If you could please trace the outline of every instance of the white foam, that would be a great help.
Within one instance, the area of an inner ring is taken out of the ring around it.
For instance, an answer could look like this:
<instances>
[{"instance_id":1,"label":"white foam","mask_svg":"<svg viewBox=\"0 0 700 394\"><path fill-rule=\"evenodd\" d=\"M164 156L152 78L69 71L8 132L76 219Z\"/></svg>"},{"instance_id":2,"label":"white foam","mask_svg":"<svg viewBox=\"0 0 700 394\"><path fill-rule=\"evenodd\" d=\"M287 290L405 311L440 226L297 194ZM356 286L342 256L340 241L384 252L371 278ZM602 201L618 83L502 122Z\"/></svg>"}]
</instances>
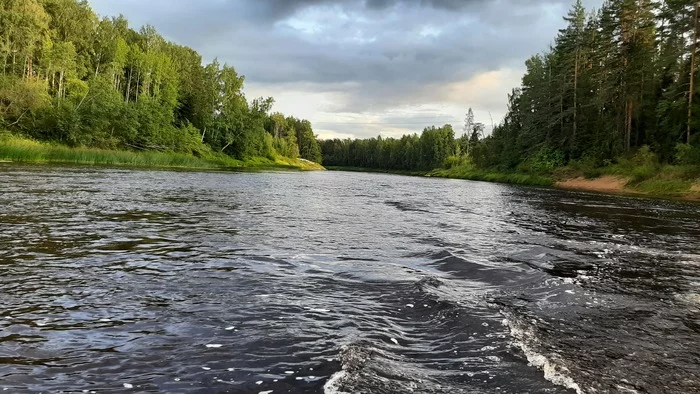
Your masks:
<instances>
[{"instance_id":1,"label":"white foam","mask_svg":"<svg viewBox=\"0 0 700 394\"><path fill-rule=\"evenodd\" d=\"M347 375L347 371L341 370L331 376L323 387L324 391L324 394L351 394L340 390L339 386L339 382Z\"/></svg>"},{"instance_id":2,"label":"white foam","mask_svg":"<svg viewBox=\"0 0 700 394\"><path fill-rule=\"evenodd\" d=\"M407 304L406 303L406 307L410 308L414 308L414 304L409 304L411 303Z\"/></svg>"},{"instance_id":3,"label":"white foam","mask_svg":"<svg viewBox=\"0 0 700 394\"><path fill-rule=\"evenodd\" d=\"M200 368L202 368L202 369L207 371L212 369L209 367L204 366Z\"/></svg>"},{"instance_id":4,"label":"white foam","mask_svg":"<svg viewBox=\"0 0 700 394\"><path fill-rule=\"evenodd\" d=\"M260 394L269 394L273 393L273 390L268 390L270 391L262 391L258 393Z\"/></svg>"},{"instance_id":5,"label":"white foam","mask_svg":"<svg viewBox=\"0 0 700 394\"><path fill-rule=\"evenodd\" d=\"M319 313L327 313L331 311L327 309L313 308L308 309L312 312Z\"/></svg>"},{"instance_id":6,"label":"white foam","mask_svg":"<svg viewBox=\"0 0 700 394\"><path fill-rule=\"evenodd\" d=\"M290 375L296 373L293 371L285 371L285 375L286 374Z\"/></svg>"},{"instance_id":7,"label":"white foam","mask_svg":"<svg viewBox=\"0 0 700 394\"><path fill-rule=\"evenodd\" d=\"M229 368L226 370L230 372L234 371L234 368Z\"/></svg>"},{"instance_id":8,"label":"white foam","mask_svg":"<svg viewBox=\"0 0 700 394\"><path fill-rule=\"evenodd\" d=\"M124 383L123 386L124 388L128 389L132 389L134 386L132 384L128 383Z\"/></svg>"},{"instance_id":9,"label":"white foam","mask_svg":"<svg viewBox=\"0 0 700 394\"><path fill-rule=\"evenodd\" d=\"M226 327L225 330L230 331L235 329L235 326L228 326L230 327Z\"/></svg>"},{"instance_id":10,"label":"white foam","mask_svg":"<svg viewBox=\"0 0 700 394\"><path fill-rule=\"evenodd\" d=\"M397 345L399 345L399 344L398 340L394 338L390 338L391 341Z\"/></svg>"},{"instance_id":11,"label":"white foam","mask_svg":"<svg viewBox=\"0 0 700 394\"><path fill-rule=\"evenodd\" d=\"M256 385L260 385L264 382L262 381L256 381L255 383Z\"/></svg>"},{"instance_id":12,"label":"white foam","mask_svg":"<svg viewBox=\"0 0 700 394\"><path fill-rule=\"evenodd\" d=\"M585 394L580 387L568 374L570 371L560 363L556 363L534 350L526 344L526 338L531 339L536 338L535 333L531 330L526 331L509 321L508 325L510 329L511 335L514 339L514 344L522 350L528 360L529 364L543 370L545 379L555 384L575 390L577 394Z\"/></svg>"},{"instance_id":13,"label":"white foam","mask_svg":"<svg viewBox=\"0 0 700 394\"><path fill-rule=\"evenodd\" d=\"M220 344L206 344L205 346L208 348L220 348L224 345Z\"/></svg>"}]
</instances>

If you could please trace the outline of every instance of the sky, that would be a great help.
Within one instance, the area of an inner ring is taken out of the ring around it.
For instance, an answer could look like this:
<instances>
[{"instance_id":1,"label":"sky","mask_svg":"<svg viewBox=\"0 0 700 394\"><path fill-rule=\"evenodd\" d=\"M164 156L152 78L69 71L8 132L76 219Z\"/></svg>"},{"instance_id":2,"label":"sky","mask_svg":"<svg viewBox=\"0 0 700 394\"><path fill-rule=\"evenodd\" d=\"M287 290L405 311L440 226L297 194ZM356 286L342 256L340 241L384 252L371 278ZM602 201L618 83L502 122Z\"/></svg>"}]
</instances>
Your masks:
<instances>
[{"instance_id":1,"label":"sky","mask_svg":"<svg viewBox=\"0 0 700 394\"><path fill-rule=\"evenodd\" d=\"M135 29L146 24L153 25L167 39L196 49L208 63L215 58L232 66L246 77L245 94L249 98L274 96L274 111L310 120L320 138L343 138L394 137L409 133L420 133L425 126L452 124L457 134L461 134L467 108L473 108L476 121L484 123L488 129L502 120L506 112L507 94L521 82L525 59L548 48L560 28L565 26L563 19L574 0L118 0L89 0L94 10L102 16L125 15ZM600 7L602 0L582 0L587 9Z\"/></svg>"}]
</instances>

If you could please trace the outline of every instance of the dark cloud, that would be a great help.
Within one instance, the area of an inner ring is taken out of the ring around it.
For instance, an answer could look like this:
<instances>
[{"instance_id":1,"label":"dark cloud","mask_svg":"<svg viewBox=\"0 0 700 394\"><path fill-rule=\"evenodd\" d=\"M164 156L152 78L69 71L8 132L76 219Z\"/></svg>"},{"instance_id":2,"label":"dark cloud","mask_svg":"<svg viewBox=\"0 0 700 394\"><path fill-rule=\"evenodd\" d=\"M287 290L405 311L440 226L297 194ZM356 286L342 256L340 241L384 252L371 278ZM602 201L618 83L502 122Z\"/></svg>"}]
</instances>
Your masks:
<instances>
[{"instance_id":1,"label":"dark cloud","mask_svg":"<svg viewBox=\"0 0 700 394\"><path fill-rule=\"evenodd\" d=\"M390 8L400 6L416 7L442 9L452 11L462 10L472 5L486 2L488 0L363 0L262 0L257 2L250 8L255 11L254 15L263 16L275 20L282 19L291 15L307 7L320 6L338 6L356 8L362 8L372 11L384 11ZM224 6L228 6L235 5L236 1L232 0L224 3ZM530 0L524 0L526 3Z\"/></svg>"},{"instance_id":2,"label":"dark cloud","mask_svg":"<svg viewBox=\"0 0 700 394\"><path fill-rule=\"evenodd\" d=\"M90 0L97 11L103 14L124 14L135 24L153 24L169 39L196 48L208 61L215 57L234 66L247 77L249 84L275 91L304 87L313 91L334 93L334 102L327 105L329 111L362 113L424 103L446 103L461 99L450 87L485 72L506 69L521 69L526 58L547 48L559 28L563 25L562 18L573 0L207 0L192 1ZM492 108L499 101L505 109L504 92L497 92L500 96L493 99L486 94L478 95L480 102L463 104ZM602 0L584 0L587 7L599 6Z\"/></svg>"}]
</instances>

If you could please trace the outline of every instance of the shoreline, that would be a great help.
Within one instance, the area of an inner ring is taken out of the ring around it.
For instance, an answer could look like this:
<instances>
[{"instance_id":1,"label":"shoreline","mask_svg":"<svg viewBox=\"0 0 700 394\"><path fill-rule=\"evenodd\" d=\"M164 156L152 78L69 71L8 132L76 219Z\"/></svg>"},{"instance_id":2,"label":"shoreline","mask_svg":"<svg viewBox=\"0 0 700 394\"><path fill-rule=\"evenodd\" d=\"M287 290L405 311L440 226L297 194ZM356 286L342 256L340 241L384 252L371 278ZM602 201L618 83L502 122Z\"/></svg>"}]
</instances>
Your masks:
<instances>
[{"instance_id":1,"label":"shoreline","mask_svg":"<svg viewBox=\"0 0 700 394\"><path fill-rule=\"evenodd\" d=\"M607 195L696 202L700 202L700 180L691 181L687 191L675 192L658 192L654 193L635 189L631 184L630 178L619 175L603 175L592 178L586 178L582 176L553 177L532 175L519 173L505 173L478 171L455 172L451 170L413 171L397 171L377 169L368 169L353 167L328 166L326 170L333 171L364 172L371 173L385 173L397 175L431 177L450 179L457 179L529 186L542 187L560 190L584 192Z\"/></svg>"},{"instance_id":2,"label":"shoreline","mask_svg":"<svg viewBox=\"0 0 700 394\"><path fill-rule=\"evenodd\" d=\"M326 170L320 164L300 158L295 159L279 156L274 158L260 157L254 157L239 160L223 154L210 151L187 153L164 152L158 151L135 151L78 147L73 147L57 144L36 141L14 136L6 136L0 139L0 163L6 164L67 165L115 168L148 169L194 171L222 171L239 172L262 171L313 171Z\"/></svg>"}]
</instances>

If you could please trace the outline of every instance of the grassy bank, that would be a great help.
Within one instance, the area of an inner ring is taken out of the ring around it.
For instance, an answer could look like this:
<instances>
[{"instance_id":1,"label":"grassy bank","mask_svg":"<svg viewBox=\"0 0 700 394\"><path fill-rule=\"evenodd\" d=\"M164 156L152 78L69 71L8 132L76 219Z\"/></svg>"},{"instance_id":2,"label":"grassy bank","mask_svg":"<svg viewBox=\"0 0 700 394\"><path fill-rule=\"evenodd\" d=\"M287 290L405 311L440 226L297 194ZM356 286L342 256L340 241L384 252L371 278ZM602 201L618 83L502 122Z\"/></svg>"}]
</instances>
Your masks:
<instances>
[{"instance_id":1,"label":"grassy bank","mask_svg":"<svg viewBox=\"0 0 700 394\"><path fill-rule=\"evenodd\" d=\"M425 171L417 171L395 170L380 169L359 167L333 166L326 166L325 169L332 171L343 171L354 172L377 173L382 173L399 175L414 176L425 176L429 173Z\"/></svg>"},{"instance_id":2,"label":"grassy bank","mask_svg":"<svg viewBox=\"0 0 700 394\"><path fill-rule=\"evenodd\" d=\"M563 188L570 188L581 189L578 187L568 187L576 181L588 182L591 186L582 190L598 191L671 198L700 199L700 166L694 165L673 165L652 163L631 163L624 160L616 164L598 168L582 168L576 164L554 170L552 176L557 181L556 186ZM613 190L599 190L597 186L606 182ZM610 184L616 182L616 186Z\"/></svg>"},{"instance_id":3,"label":"grassy bank","mask_svg":"<svg viewBox=\"0 0 700 394\"><path fill-rule=\"evenodd\" d=\"M445 169L436 169L429 173L430 176L442 177L445 178L470 180L490 182L505 183L522 185L539 186L552 186L555 182L551 177L538 175L514 172L502 172L488 171L477 169L470 165L463 165Z\"/></svg>"},{"instance_id":4,"label":"grassy bank","mask_svg":"<svg viewBox=\"0 0 700 394\"><path fill-rule=\"evenodd\" d=\"M416 176L434 177L492 182L539 186L551 186L555 182L550 178L541 176L518 173L505 173L477 170L470 166L461 166L448 169L437 169L430 171L415 171L397 170L377 169L357 167L327 166L327 170L338 171L365 172L378 173L386 173L399 175Z\"/></svg>"},{"instance_id":5,"label":"grassy bank","mask_svg":"<svg viewBox=\"0 0 700 394\"><path fill-rule=\"evenodd\" d=\"M636 164L623 161L619 164L597 168L584 168L579 165L555 168L543 174L532 174L520 172L501 172L480 170L469 164L464 164L447 169L438 169L426 172L381 170L350 167L327 167L331 170L391 173L405 175L426 176L536 186L553 187L563 189L627 195L680 199L700 200L700 166L681 166L650 164Z\"/></svg>"},{"instance_id":6,"label":"grassy bank","mask_svg":"<svg viewBox=\"0 0 700 394\"><path fill-rule=\"evenodd\" d=\"M277 169L300 170L320 170L324 168L318 164L301 159L294 159L279 157L273 160L260 157L252 158L241 161L216 152L208 152L200 157L186 154L170 152L108 150L92 148L74 148L57 144L40 142L20 137L7 133L0 133L0 161L6 161L24 163L42 163L107 166L111 167L116 166L143 168L185 169L206 170L254 170Z\"/></svg>"}]
</instances>

